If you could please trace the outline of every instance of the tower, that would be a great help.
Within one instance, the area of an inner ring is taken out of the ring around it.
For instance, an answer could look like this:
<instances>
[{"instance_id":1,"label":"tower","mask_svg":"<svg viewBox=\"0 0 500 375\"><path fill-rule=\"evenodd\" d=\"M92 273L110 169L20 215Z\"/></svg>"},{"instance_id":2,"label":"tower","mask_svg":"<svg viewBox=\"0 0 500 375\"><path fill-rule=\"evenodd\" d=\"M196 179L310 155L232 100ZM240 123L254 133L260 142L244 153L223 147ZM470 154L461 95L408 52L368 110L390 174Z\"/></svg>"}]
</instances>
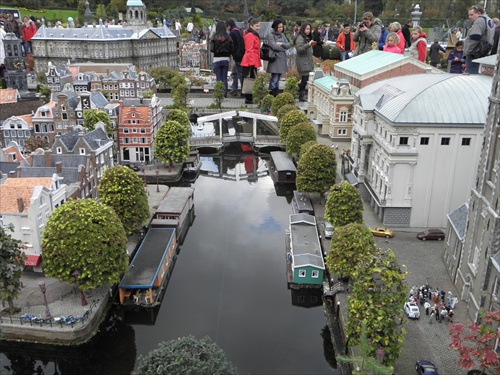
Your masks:
<instances>
[{"instance_id":1,"label":"tower","mask_svg":"<svg viewBox=\"0 0 500 375\"><path fill-rule=\"evenodd\" d=\"M21 92L28 91L28 88L26 74L26 64L22 53L21 40L16 37L14 33L7 33L3 41L5 51L6 81L7 88L17 89Z\"/></svg>"},{"instance_id":2,"label":"tower","mask_svg":"<svg viewBox=\"0 0 500 375\"><path fill-rule=\"evenodd\" d=\"M146 7L142 0L127 0L127 9L126 18L127 28L131 28L135 30L135 31L139 31L147 27L146 25L147 19L146 11Z\"/></svg>"}]
</instances>

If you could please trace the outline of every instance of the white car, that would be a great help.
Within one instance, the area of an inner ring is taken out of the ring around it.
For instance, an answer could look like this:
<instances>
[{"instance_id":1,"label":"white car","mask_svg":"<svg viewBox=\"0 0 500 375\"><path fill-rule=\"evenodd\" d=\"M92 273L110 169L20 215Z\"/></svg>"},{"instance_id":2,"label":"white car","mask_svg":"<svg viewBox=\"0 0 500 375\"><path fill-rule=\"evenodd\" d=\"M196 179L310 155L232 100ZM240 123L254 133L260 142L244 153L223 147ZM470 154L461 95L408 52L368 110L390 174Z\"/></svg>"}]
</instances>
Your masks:
<instances>
[{"instance_id":1,"label":"white car","mask_svg":"<svg viewBox=\"0 0 500 375\"><path fill-rule=\"evenodd\" d=\"M334 229L333 225L330 223L331 222L325 221L324 226L324 230L325 238L328 239L332 238L333 237Z\"/></svg>"},{"instance_id":2,"label":"white car","mask_svg":"<svg viewBox=\"0 0 500 375\"><path fill-rule=\"evenodd\" d=\"M420 317L420 311L418 305L417 305L414 303L410 302L406 302L404 306L404 310L409 319L419 319Z\"/></svg>"}]
</instances>

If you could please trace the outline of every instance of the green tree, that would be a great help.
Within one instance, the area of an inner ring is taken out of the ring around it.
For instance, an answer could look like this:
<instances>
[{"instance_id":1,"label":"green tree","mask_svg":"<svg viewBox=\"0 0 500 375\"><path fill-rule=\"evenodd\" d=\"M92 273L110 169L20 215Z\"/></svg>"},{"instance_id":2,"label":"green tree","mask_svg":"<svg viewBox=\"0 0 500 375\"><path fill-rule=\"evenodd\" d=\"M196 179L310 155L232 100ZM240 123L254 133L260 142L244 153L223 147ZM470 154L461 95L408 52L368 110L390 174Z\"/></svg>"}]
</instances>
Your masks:
<instances>
[{"instance_id":1,"label":"green tree","mask_svg":"<svg viewBox=\"0 0 500 375\"><path fill-rule=\"evenodd\" d=\"M79 24L82 25L84 25L84 20L85 6L86 0L78 0L78 3L77 8Z\"/></svg>"},{"instance_id":2,"label":"green tree","mask_svg":"<svg viewBox=\"0 0 500 375\"><path fill-rule=\"evenodd\" d=\"M316 141L316 133L314 127L308 122L302 122L291 127L286 138L286 150L287 154L291 155L295 154L300 157L301 146L305 143L309 141Z\"/></svg>"},{"instance_id":3,"label":"green tree","mask_svg":"<svg viewBox=\"0 0 500 375\"><path fill-rule=\"evenodd\" d=\"M262 100L269 92L268 88L269 84L269 78L268 74L264 74L260 73L259 75L258 73L252 92L252 98L254 102L260 103Z\"/></svg>"},{"instance_id":4,"label":"green tree","mask_svg":"<svg viewBox=\"0 0 500 375\"><path fill-rule=\"evenodd\" d=\"M185 127L188 133L188 136L191 136L191 124L189 118L189 117L186 111L181 109L171 109L166 116L166 120L171 120L176 121L180 124Z\"/></svg>"},{"instance_id":5,"label":"green tree","mask_svg":"<svg viewBox=\"0 0 500 375\"><path fill-rule=\"evenodd\" d=\"M149 207L147 197L144 191L143 182L137 175L137 174L128 167L117 165L104 171L98 189L100 202L104 203L113 209L120 219L127 234L131 233L135 229L141 225L149 216Z\"/></svg>"},{"instance_id":6,"label":"green tree","mask_svg":"<svg viewBox=\"0 0 500 375\"><path fill-rule=\"evenodd\" d=\"M181 162L189 156L190 148L187 140L189 134L185 127L176 121L168 120L163 123L158 132L153 144L153 150L155 157L161 160L165 163L171 166L173 162Z\"/></svg>"},{"instance_id":7,"label":"green tree","mask_svg":"<svg viewBox=\"0 0 500 375\"><path fill-rule=\"evenodd\" d=\"M157 348L151 351L145 356L139 358L138 375L170 375L185 374L198 375L213 374L236 375L238 370L228 361L223 350L208 337L198 340L191 336L178 338L177 340L164 341L160 343Z\"/></svg>"},{"instance_id":8,"label":"green tree","mask_svg":"<svg viewBox=\"0 0 500 375\"><path fill-rule=\"evenodd\" d=\"M308 121L307 116L302 110L296 109L298 110L293 110L286 113L283 117L280 122L280 141L285 142L287 138L289 130L294 125ZM276 105L274 104L279 100L277 96L272 106Z\"/></svg>"},{"instance_id":9,"label":"green tree","mask_svg":"<svg viewBox=\"0 0 500 375\"><path fill-rule=\"evenodd\" d=\"M312 140L307 142L302 145L300 151L300 155L303 155L311 149L315 147L318 143L316 140Z\"/></svg>"},{"instance_id":10,"label":"green tree","mask_svg":"<svg viewBox=\"0 0 500 375\"><path fill-rule=\"evenodd\" d=\"M289 112L293 110L297 110L300 108L293 104L286 104L279 108L277 112L272 112L273 115L277 117L278 121L278 123L280 123L284 115ZM280 93L278 96L281 95ZM274 105L274 100L273 103Z\"/></svg>"},{"instance_id":11,"label":"green tree","mask_svg":"<svg viewBox=\"0 0 500 375\"><path fill-rule=\"evenodd\" d=\"M402 326L403 318L403 306L405 302L408 289L405 282L405 272L401 271L394 252L390 249L378 249L377 253L360 267L353 271L353 290L351 295L348 299L348 319L345 333L350 337L349 345L355 345L359 343L361 332L360 321L367 320L367 335L372 345L369 351L370 356L374 354L375 350L381 349L385 352L384 363L390 367L401 353L402 345L406 331Z\"/></svg>"},{"instance_id":12,"label":"green tree","mask_svg":"<svg viewBox=\"0 0 500 375\"><path fill-rule=\"evenodd\" d=\"M90 109L83 112L84 122L83 127L88 131L91 131L95 129L95 125L99 122L103 122L105 124L106 134L111 138L113 130L111 120L109 115L106 111L99 109Z\"/></svg>"},{"instance_id":13,"label":"green tree","mask_svg":"<svg viewBox=\"0 0 500 375\"><path fill-rule=\"evenodd\" d=\"M331 187L326 203L325 212L325 218L332 223L334 227L340 227L352 223L363 224L363 202L358 189L346 181L343 181Z\"/></svg>"},{"instance_id":14,"label":"green tree","mask_svg":"<svg viewBox=\"0 0 500 375\"><path fill-rule=\"evenodd\" d=\"M48 103L51 99L51 89L49 86L45 85L38 85L38 90L37 90L40 95L40 101L45 104Z\"/></svg>"},{"instance_id":15,"label":"green tree","mask_svg":"<svg viewBox=\"0 0 500 375\"><path fill-rule=\"evenodd\" d=\"M186 82L185 78L182 74L178 74L174 77L173 77L171 82L172 88L171 95L173 99L173 108L177 108L179 109L186 108L187 104L187 97L189 90L189 88Z\"/></svg>"},{"instance_id":16,"label":"green tree","mask_svg":"<svg viewBox=\"0 0 500 375\"><path fill-rule=\"evenodd\" d=\"M293 95L289 92L283 92L279 94L278 94L273 102L272 111L272 115L276 115L280 109L284 106L288 104L293 104L295 103L295 99Z\"/></svg>"},{"instance_id":17,"label":"green tree","mask_svg":"<svg viewBox=\"0 0 500 375\"><path fill-rule=\"evenodd\" d=\"M70 200L53 211L42 234L43 263L45 276L52 277L71 284L77 283L81 291L92 290L100 286L117 283L128 268L128 258L126 250L127 237L119 217L111 207L91 199L83 200ZM71 273L77 269L81 272L77 281Z\"/></svg>"},{"instance_id":18,"label":"green tree","mask_svg":"<svg viewBox=\"0 0 500 375\"><path fill-rule=\"evenodd\" d=\"M274 102L274 98L272 95L268 94L264 96L260 102L260 109L265 112L267 112L271 111L273 100Z\"/></svg>"},{"instance_id":19,"label":"green tree","mask_svg":"<svg viewBox=\"0 0 500 375\"><path fill-rule=\"evenodd\" d=\"M157 86L159 90L164 90L172 86L172 79L179 74L176 70L170 68L164 67L155 67L148 70L148 72L152 78L154 78Z\"/></svg>"},{"instance_id":20,"label":"green tree","mask_svg":"<svg viewBox=\"0 0 500 375\"><path fill-rule=\"evenodd\" d=\"M222 104L224 100L224 93L225 89L224 85L222 81L219 81L215 84L214 89L214 95L213 93L214 99L214 104L215 108L220 109L222 108Z\"/></svg>"},{"instance_id":21,"label":"green tree","mask_svg":"<svg viewBox=\"0 0 500 375\"><path fill-rule=\"evenodd\" d=\"M41 85L46 85L46 72L44 71L39 71L36 75L36 82Z\"/></svg>"},{"instance_id":22,"label":"green tree","mask_svg":"<svg viewBox=\"0 0 500 375\"><path fill-rule=\"evenodd\" d=\"M288 77L285 83L284 91L282 92L287 92L291 94L292 94L293 98L296 99L298 95L298 84L299 84L298 80L295 76L291 76L289 77Z\"/></svg>"},{"instance_id":23,"label":"green tree","mask_svg":"<svg viewBox=\"0 0 500 375\"><path fill-rule=\"evenodd\" d=\"M351 277L353 271L362 266L369 256L376 253L375 241L372 234L368 228L362 224L352 223L337 228L330 244L330 250L326 259L327 268L331 274L341 275L344 277Z\"/></svg>"},{"instance_id":24,"label":"green tree","mask_svg":"<svg viewBox=\"0 0 500 375\"><path fill-rule=\"evenodd\" d=\"M303 154L302 154L297 167L296 186L299 191L306 192L316 192L322 194L326 192L335 182L336 176L336 159L334 150L332 148L325 145L316 144Z\"/></svg>"},{"instance_id":25,"label":"green tree","mask_svg":"<svg viewBox=\"0 0 500 375\"><path fill-rule=\"evenodd\" d=\"M96 14L96 16L99 20L100 18L103 22L106 17L106 9L105 5L101 3L97 5Z\"/></svg>"},{"instance_id":26,"label":"green tree","mask_svg":"<svg viewBox=\"0 0 500 375\"><path fill-rule=\"evenodd\" d=\"M25 144L23 148L23 151L28 154L34 151L39 148L41 148L45 150L49 149L49 143L47 140L43 139L39 136L35 138L34 136L31 137L25 140Z\"/></svg>"},{"instance_id":27,"label":"green tree","mask_svg":"<svg viewBox=\"0 0 500 375\"><path fill-rule=\"evenodd\" d=\"M21 277L26 257L22 250L22 241L13 238L8 232L14 232L14 228L12 224L4 226L0 224L0 296L2 300L7 300L8 302L10 314L17 311L14 305L13 299L19 295L21 288Z\"/></svg>"}]
</instances>

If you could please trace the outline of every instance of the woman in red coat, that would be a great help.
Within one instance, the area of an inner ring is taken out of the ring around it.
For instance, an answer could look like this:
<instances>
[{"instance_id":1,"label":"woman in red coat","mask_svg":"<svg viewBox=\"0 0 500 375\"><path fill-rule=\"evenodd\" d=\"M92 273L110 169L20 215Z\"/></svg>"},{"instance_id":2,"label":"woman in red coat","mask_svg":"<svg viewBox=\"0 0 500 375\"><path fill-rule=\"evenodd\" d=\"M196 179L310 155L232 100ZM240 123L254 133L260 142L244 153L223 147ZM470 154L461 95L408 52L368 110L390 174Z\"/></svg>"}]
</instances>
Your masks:
<instances>
[{"instance_id":1,"label":"woman in red coat","mask_svg":"<svg viewBox=\"0 0 500 375\"><path fill-rule=\"evenodd\" d=\"M25 55L32 54L31 40L34 35L35 35L37 31L36 26L32 20L26 16L23 17L22 30L22 36Z\"/></svg>"},{"instance_id":2,"label":"woman in red coat","mask_svg":"<svg viewBox=\"0 0 500 375\"><path fill-rule=\"evenodd\" d=\"M257 73L257 69L261 67L260 50L260 38L258 33L260 26L259 20L254 18L250 18L249 23L249 27L244 37L245 53L241 62L243 82L242 83L242 88L246 77L255 78ZM253 104L252 94L245 94L245 104Z\"/></svg>"}]
</instances>

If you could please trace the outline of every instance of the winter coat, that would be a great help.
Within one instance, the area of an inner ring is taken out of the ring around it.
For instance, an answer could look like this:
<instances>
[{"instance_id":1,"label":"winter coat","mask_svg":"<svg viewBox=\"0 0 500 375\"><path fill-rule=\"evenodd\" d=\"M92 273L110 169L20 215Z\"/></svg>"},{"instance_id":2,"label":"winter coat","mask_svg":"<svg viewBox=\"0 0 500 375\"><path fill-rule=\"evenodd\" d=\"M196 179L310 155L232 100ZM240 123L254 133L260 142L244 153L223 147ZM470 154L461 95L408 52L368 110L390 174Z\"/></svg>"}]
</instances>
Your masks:
<instances>
[{"instance_id":1,"label":"winter coat","mask_svg":"<svg viewBox=\"0 0 500 375\"><path fill-rule=\"evenodd\" d=\"M22 38L24 42L29 42L36 33L37 31L36 26L31 20L28 25L27 25L23 23L22 28Z\"/></svg>"},{"instance_id":2,"label":"winter coat","mask_svg":"<svg viewBox=\"0 0 500 375\"><path fill-rule=\"evenodd\" d=\"M231 38L228 34L224 39L219 39L214 36L210 41L210 50L214 55L214 57L227 57L231 56L234 52L234 46Z\"/></svg>"},{"instance_id":3,"label":"winter coat","mask_svg":"<svg viewBox=\"0 0 500 375\"><path fill-rule=\"evenodd\" d=\"M276 73L283 74L288 72L288 67L287 63L286 50L290 49L290 44L283 33L279 33L273 30L268 37L269 46L275 53L277 57L274 62L269 62L267 66L266 72L271 73ZM277 45L276 42L282 42L282 45Z\"/></svg>"},{"instance_id":4,"label":"winter coat","mask_svg":"<svg viewBox=\"0 0 500 375\"><path fill-rule=\"evenodd\" d=\"M425 63L426 59L427 45L426 33L421 33L416 40L412 40L412 42L409 49L409 56L418 60Z\"/></svg>"},{"instance_id":5,"label":"winter coat","mask_svg":"<svg viewBox=\"0 0 500 375\"><path fill-rule=\"evenodd\" d=\"M441 60L441 52L443 55L446 51L444 47L443 47L438 43L434 43L430 46L429 51L430 60L431 64L439 64Z\"/></svg>"},{"instance_id":6,"label":"winter coat","mask_svg":"<svg viewBox=\"0 0 500 375\"><path fill-rule=\"evenodd\" d=\"M404 54L405 46L406 43L405 38L401 30L401 29L396 32L398 36L400 39L399 45L398 45L401 51L401 52L399 53Z\"/></svg>"},{"instance_id":7,"label":"winter coat","mask_svg":"<svg viewBox=\"0 0 500 375\"><path fill-rule=\"evenodd\" d=\"M234 61L240 63L244 55L245 50L244 41L239 29L235 27L230 31L229 35L233 41L234 48L233 59Z\"/></svg>"},{"instance_id":8,"label":"winter coat","mask_svg":"<svg viewBox=\"0 0 500 375\"><path fill-rule=\"evenodd\" d=\"M260 36L252 29L250 27L244 37L245 49L245 53L241 62L241 67L249 67L260 68L262 64L261 65L260 52Z\"/></svg>"},{"instance_id":9,"label":"winter coat","mask_svg":"<svg viewBox=\"0 0 500 375\"><path fill-rule=\"evenodd\" d=\"M312 47L309 43L310 37L300 34L299 33L295 40L296 52L297 52L296 59L296 65L299 75L303 76L307 75L314 70Z\"/></svg>"},{"instance_id":10,"label":"winter coat","mask_svg":"<svg viewBox=\"0 0 500 375\"><path fill-rule=\"evenodd\" d=\"M337 38L336 42L336 46L340 49L340 52L346 52L345 45L345 39L346 35L343 31ZM355 50L356 46L356 44L353 39L354 33L352 32L350 32L350 48L347 52Z\"/></svg>"},{"instance_id":11,"label":"winter coat","mask_svg":"<svg viewBox=\"0 0 500 375\"><path fill-rule=\"evenodd\" d=\"M399 54L401 54L401 51L399 45L392 45L390 46L386 44L386 45L383 46L383 51L385 52L389 52Z\"/></svg>"},{"instance_id":12,"label":"winter coat","mask_svg":"<svg viewBox=\"0 0 500 375\"><path fill-rule=\"evenodd\" d=\"M320 59L323 59L323 41L321 33L313 32L312 33L312 40L316 42L316 44L313 48L313 56L314 56Z\"/></svg>"},{"instance_id":13,"label":"winter coat","mask_svg":"<svg viewBox=\"0 0 500 375\"><path fill-rule=\"evenodd\" d=\"M364 32L359 32L359 26L354 34L353 39L357 44L357 45L353 55L357 56L363 53L371 51L373 49L372 44L376 41L377 45L381 35L381 29L382 25L380 20L377 18L375 18L369 28Z\"/></svg>"},{"instance_id":14,"label":"winter coat","mask_svg":"<svg viewBox=\"0 0 500 375\"><path fill-rule=\"evenodd\" d=\"M463 49L462 51L458 51L454 48L450 53L447 59L448 63L450 66L449 72L452 73L456 73L460 74L464 71L462 66L465 62ZM459 60L455 61L455 59L456 58Z\"/></svg>"}]
</instances>

